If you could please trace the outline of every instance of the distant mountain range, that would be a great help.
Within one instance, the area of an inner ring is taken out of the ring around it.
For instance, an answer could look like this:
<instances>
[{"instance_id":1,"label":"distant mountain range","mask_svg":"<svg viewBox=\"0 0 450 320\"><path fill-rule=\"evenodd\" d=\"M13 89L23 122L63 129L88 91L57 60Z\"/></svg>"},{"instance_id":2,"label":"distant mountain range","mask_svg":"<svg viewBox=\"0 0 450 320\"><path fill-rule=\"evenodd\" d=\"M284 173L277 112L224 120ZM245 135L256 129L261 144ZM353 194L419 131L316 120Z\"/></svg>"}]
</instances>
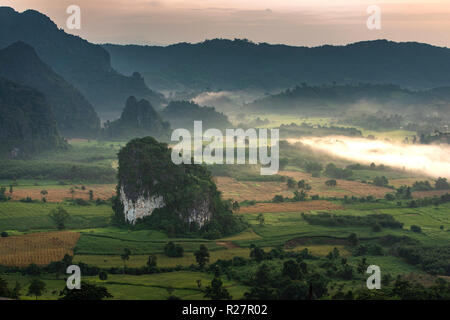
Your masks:
<instances>
[{"instance_id":1,"label":"distant mountain range","mask_svg":"<svg viewBox=\"0 0 450 320\"><path fill-rule=\"evenodd\" d=\"M125 74L130 74L135 70L139 70L149 85L157 90L226 90L257 89L270 92L278 91L304 83L309 85L328 84L335 82L342 84L372 83L383 84L394 84L413 89L418 89L450 86L450 49L414 42L400 43L384 40L359 42L343 46L297 47L282 45L273 45L265 43L256 44L245 40L229 40L215 39L196 44L180 43L164 47L158 46L120 45L107 44L102 46L110 53L113 67Z\"/></svg>"},{"instance_id":2,"label":"distant mountain range","mask_svg":"<svg viewBox=\"0 0 450 320\"><path fill-rule=\"evenodd\" d=\"M331 115L335 116L342 115L353 116L357 113L375 114L381 111L385 111L389 114L401 114L410 120L421 122L428 118L433 118L429 121L450 121L450 87L442 87L424 90L409 90L396 85L366 84L352 85L330 85L312 86L304 85L285 90L280 93L266 96L243 106L248 112L289 114L316 115Z\"/></svg>"},{"instance_id":3,"label":"distant mountain range","mask_svg":"<svg viewBox=\"0 0 450 320\"><path fill-rule=\"evenodd\" d=\"M22 41L34 47L40 59L66 80L80 90L83 95L89 100L98 112L120 111L127 98L132 95L141 98L147 98L153 105L157 106L164 102L164 97L160 94L149 89L140 75L136 72L131 76L125 76L114 70L111 66L109 53L100 46L91 43L76 36L67 34L46 16L34 10L28 10L20 13L9 7L0 7L0 49L8 46L17 41Z\"/></svg>"},{"instance_id":4,"label":"distant mountain range","mask_svg":"<svg viewBox=\"0 0 450 320\"><path fill-rule=\"evenodd\" d=\"M222 129L231 128L232 126L227 116L220 112L216 111L214 107L202 107L194 102L184 101L172 101L161 113L164 119L168 120L173 128L185 128L193 131L194 121L202 121L203 129L214 128Z\"/></svg>"},{"instance_id":5,"label":"distant mountain range","mask_svg":"<svg viewBox=\"0 0 450 320\"><path fill-rule=\"evenodd\" d=\"M59 130L65 137L91 137L95 136L100 128L100 121L93 107L83 96L78 90L68 83L60 76L40 60L35 51L31 46L22 42L17 42L4 49L0 50L0 76L9 79L19 84L28 86L37 90L44 94L51 108L57 122Z\"/></svg>"},{"instance_id":6,"label":"distant mountain range","mask_svg":"<svg viewBox=\"0 0 450 320\"><path fill-rule=\"evenodd\" d=\"M52 113L51 108L44 96L39 92L28 87L23 86L0 77L0 158L24 158L45 150L58 149L66 146L66 144L59 134L56 123Z\"/></svg>"}]
</instances>

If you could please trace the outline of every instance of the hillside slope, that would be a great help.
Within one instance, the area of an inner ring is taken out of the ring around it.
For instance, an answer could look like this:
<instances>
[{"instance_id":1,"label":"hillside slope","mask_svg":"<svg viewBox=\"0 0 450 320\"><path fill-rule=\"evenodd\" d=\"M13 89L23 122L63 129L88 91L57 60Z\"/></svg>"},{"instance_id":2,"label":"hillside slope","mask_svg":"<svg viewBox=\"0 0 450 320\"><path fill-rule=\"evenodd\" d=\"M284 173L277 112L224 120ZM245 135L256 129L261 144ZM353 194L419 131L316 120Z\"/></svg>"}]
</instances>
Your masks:
<instances>
[{"instance_id":1,"label":"hillside slope","mask_svg":"<svg viewBox=\"0 0 450 320\"><path fill-rule=\"evenodd\" d=\"M65 147L66 143L59 135L51 109L44 96L36 90L20 85L0 77L0 142L0 158L19 158L26 157L45 150L50 150Z\"/></svg>"},{"instance_id":2,"label":"hillside slope","mask_svg":"<svg viewBox=\"0 0 450 320\"><path fill-rule=\"evenodd\" d=\"M23 41L33 46L41 59L69 82L76 86L94 106L98 112L116 111L121 110L123 104L129 96L133 95L140 98L146 98L155 105L159 105L164 100L163 96L149 89L141 76L137 73L129 77L120 74L111 67L109 53L100 46L93 44L79 37L68 34L61 29L46 16L34 10L28 10L20 13L9 7L0 7L0 48L3 48L17 41Z\"/></svg>"},{"instance_id":3,"label":"hillside slope","mask_svg":"<svg viewBox=\"0 0 450 320\"><path fill-rule=\"evenodd\" d=\"M71 137L88 137L96 135L100 127L100 121L95 111L92 106L82 95L78 90L68 83L60 76L53 72L53 70L41 61L32 47L22 42L17 42L0 51L0 76L11 80L17 83L31 87L43 93L51 106L60 131L64 136Z\"/></svg>"}]
</instances>

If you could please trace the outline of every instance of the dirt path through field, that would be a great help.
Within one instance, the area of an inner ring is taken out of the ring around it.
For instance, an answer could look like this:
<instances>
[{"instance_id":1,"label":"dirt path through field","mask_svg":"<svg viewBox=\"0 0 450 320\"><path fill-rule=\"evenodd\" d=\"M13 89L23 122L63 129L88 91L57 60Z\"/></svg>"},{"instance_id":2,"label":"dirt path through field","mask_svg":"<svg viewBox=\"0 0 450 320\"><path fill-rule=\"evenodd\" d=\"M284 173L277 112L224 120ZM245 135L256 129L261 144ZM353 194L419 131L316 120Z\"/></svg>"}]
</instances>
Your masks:
<instances>
[{"instance_id":1,"label":"dirt path through field","mask_svg":"<svg viewBox=\"0 0 450 320\"><path fill-rule=\"evenodd\" d=\"M215 243L218 244L216 245L222 246L228 249L233 249L238 248L240 247L231 242L227 241L228 242L223 241L219 241Z\"/></svg>"}]
</instances>

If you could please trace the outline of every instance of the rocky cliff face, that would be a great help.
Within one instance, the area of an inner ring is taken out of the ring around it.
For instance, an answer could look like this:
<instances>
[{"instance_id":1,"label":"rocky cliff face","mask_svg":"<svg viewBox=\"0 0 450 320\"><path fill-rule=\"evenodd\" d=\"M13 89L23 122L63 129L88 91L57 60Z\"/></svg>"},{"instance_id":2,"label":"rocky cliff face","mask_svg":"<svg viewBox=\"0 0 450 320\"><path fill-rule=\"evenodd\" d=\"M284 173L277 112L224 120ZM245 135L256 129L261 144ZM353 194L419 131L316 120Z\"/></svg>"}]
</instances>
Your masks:
<instances>
[{"instance_id":1,"label":"rocky cliff face","mask_svg":"<svg viewBox=\"0 0 450 320\"><path fill-rule=\"evenodd\" d=\"M213 219L216 210L215 203L220 196L208 171L199 165L174 165L171 159L171 151L166 144L158 142L150 136L145 138L131 140L119 153L119 182L117 188L117 199L118 203L115 207L115 216L117 221L133 224L146 219L152 227L174 228L181 233L187 230L202 228L206 224Z\"/></svg>"},{"instance_id":2,"label":"rocky cliff face","mask_svg":"<svg viewBox=\"0 0 450 320\"><path fill-rule=\"evenodd\" d=\"M141 219L152 214L155 209L162 208L165 206L164 200L162 196L158 196L143 195L138 196L135 201L127 196L124 190L124 186L120 186L120 200L123 206L124 217L126 221L134 225L138 219Z\"/></svg>"}]
</instances>

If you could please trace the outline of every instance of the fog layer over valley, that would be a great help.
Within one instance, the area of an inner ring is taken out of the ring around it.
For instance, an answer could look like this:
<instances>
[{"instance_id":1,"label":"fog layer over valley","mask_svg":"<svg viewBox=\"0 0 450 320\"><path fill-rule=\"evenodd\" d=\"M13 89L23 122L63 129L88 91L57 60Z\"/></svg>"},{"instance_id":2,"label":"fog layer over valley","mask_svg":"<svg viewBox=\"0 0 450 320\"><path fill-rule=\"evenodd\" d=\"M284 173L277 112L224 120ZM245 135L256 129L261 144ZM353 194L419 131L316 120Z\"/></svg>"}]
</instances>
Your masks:
<instances>
[{"instance_id":1,"label":"fog layer over valley","mask_svg":"<svg viewBox=\"0 0 450 320\"><path fill-rule=\"evenodd\" d=\"M288 139L288 142L293 143L299 142L319 151L327 152L335 156L356 162L367 164L373 163L387 165L393 167L409 170L420 171L434 177L450 177L450 164L447 159L450 159L450 146L446 145L417 145L396 143L380 140L373 140L362 138L353 138L341 136L329 136L327 137L310 137L298 139Z\"/></svg>"}]
</instances>

